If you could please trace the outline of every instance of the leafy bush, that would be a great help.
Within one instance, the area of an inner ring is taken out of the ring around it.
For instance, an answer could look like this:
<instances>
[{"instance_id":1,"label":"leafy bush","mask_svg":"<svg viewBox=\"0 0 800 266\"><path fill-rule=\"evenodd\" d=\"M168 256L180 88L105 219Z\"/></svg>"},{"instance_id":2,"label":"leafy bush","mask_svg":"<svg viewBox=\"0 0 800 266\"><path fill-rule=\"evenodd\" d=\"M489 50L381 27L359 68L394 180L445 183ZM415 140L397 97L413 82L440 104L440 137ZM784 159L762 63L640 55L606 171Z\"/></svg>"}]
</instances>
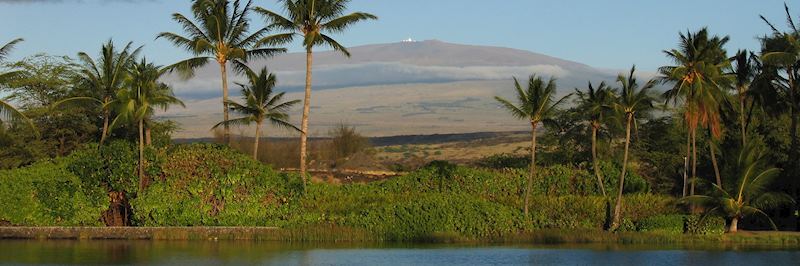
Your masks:
<instances>
[{"instance_id":1,"label":"leafy bush","mask_svg":"<svg viewBox=\"0 0 800 266\"><path fill-rule=\"evenodd\" d=\"M535 196L531 198L530 213L536 228L586 229L602 229L606 220L607 216L613 207L613 201L609 202L603 197L593 196L564 195L566 196ZM652 216L662 214L672 214L678 212L674 204L674 199L667 196L646 194L623 195L623 202L622 217L633 222Z\"/></svg>"},{"instance_id":2,"label":"leafy bush","mask_svg":"<svg viewBox=\"0 0 800 266\"><path fill-rule=\"evenodd\" d=\"M298 182L296 178L278 174L269 167L258 162L245 155L219 145L203 144L194 144L175 147L161 165L162 174L143 194L130 202L135 215L135 220L139 225L154 226L198 226L202 225L281 226L288 220L293 207L290 203L297 191L290 189L292 183Z\"/></svg>"},{"instance_id":3,"label":"leafy bush","mask_svg":"<svg viewBox=\"0 0 800 266\"><path fill-rule=\"evenodd\" d=\"M461 236L474 237L490 237L512 232L520 226L522 219L521 214L518 210L502 205L482 200L466 194L446 194L432 193L416 198L406 200L374 209L366 209L349 217L347 225L364 227L384 235L387 239L400 240L423 240L437 233L456 233Z\"/></svg>"},{"instance_id":4,"label":"leafy bush","mask_svg":"<svg viewBox=\"0 0 800 266\"><path fill-rule=\"evenodd\" d=\"M525 168L529 167L531 161L529 156L520 156L509 154L496 154L483 158L477 162L477 165L482 167L494 169L516 168L518 169Z\"/></svg>"},{"instance_id":5,"label":"leafy bush","mask_svg":"<svg viewBox=\"0 0 800 266\"><path fill-rule=\"evenodd\" d=\"M603 176L603 181L607 192L611 195L616 194L619 184L619 178L621 174L621 166L611 162L605 161L600 161L599 163L601 175ZM640 175L631 169L629 168L626 173L623 193L642 193L649 192L649 186L646 180Z\"/></svg>"},{"instance_id":6,"label":"leafy bush","mask_svg":"<svg viewBox=\"0 0 800 266\"><path fill-rule=\"evenodd\" d=\"M725 222L724 218L716 216L705 216L705 217L698 215L685 215L684 232L689 234L704 235L722 235L725 231Z\"/></svg>"},{"instance_id":7,"label":"leafy bush","mask_svg":"<svg viewBox=\"0 0 800 266\"><path fill-rule=\"evenodd\" d=\"M84 187L78 177L66 170L67 160L62 159L54 162L43 161L24 168L0 171L0 220L4 220L16 225L47 226L91 226L100 225L100 214L108 206L107 197L104 191L98 188Z\"/></svg>"},{"instance_id":8,"label":"leafy bush","mask_svg":"<svg viewBox=\"0 0 800 266\"><path fill-rule=\"evenodd\" d=\"M675 234L680 234L684 232L685 215L675 214L669 215L659 215L648 217L637 222L636 227L637 231L646 232L659 232Z\"/></svg>"},{"instance_id":9,"label":"leafy bush","mask_svg":"<svg viewBox=\"0 0 800 266\"><path fill-rule=\"evenodd\" d=\"M87 145L85 148L75 152L69 156L71 159L67 167L70 171L80 178L87 187L101 187L105 188L109 191L117 191L130 193L134 193L138 191L139 180L137 175L138 161L138 149L133 142L117 140L102 146L95 144ZM147 163L145 170L147 176L154 177L160 174L161 156L153 149L149 147L145 151L145 156Z\"/></svg>"}]
</instances>

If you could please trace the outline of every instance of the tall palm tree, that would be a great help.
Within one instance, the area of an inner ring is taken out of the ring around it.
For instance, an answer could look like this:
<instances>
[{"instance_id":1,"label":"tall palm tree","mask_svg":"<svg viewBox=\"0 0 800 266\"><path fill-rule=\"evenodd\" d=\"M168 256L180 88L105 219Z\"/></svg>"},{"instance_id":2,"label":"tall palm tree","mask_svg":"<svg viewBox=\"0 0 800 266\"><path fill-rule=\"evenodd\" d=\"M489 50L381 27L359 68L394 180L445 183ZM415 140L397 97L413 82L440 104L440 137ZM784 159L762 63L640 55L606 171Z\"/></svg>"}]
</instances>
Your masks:
<instances>
[{"instance_id":1,"label":"tall palm tree","mask_svg":"<svg viewBox=\"0 0 800 266\"><path fill-rule=\"evenodd\" d=\"M79 73L82 83L86 85L90 91L90 95L81 96L64 99L53 104L54 107L70 102L77 101L97 104L101 107L103 114L103 120L100 144L102 145L109 135L109 129L112 113L112 106L119 91L123 89L124 82L127 77L129 67L135 63L135 59L141 50L141 46L135 49L131 50L132 42L128 42L119 52L111 39L106 44L102 45L100 56L95 60L84 52L79 52L78 57L81 62Z\"/></svg>"},{"instance_id":2,"label":"tall palm tree","mask_svg":"<svg viewBox=\"0 0 800 266\"><path fill-rule=\"evenodd\" d=\"M304 186L306 182L308 124L310 109L313 55L313 47L328 46L350 58L350 51L327 34L344 32L347 28L360 21L378 18L370 13L356 12L344 15L350 0L279 0L288 15L284 17L279 14L256 6L255 10L266 18L270 28L276 28L288 32L280 35L282 40L291 40L296 34L303 37L303 46L306 51L306 75L303 111L301 122L300 169Z\"/></svg>"},{"instance_id":3,"label":"tall palm tree","mask_svg":"<svg viewBox=\"0 0 800 266\"><path fill-rule=\"evenodd\" d=\"M194 0L191 8L194 21L179 13L172 14L173 20L182 26L187 35L183 36L175 33L165 32L158 34L157 38L163 38L192 53L194 57L175 63L167 68L171 70L176 69L186 78L193 76L194 70L205 65L212 59L219 64L222 83L223 109L223 120L229 120L228 96L227 65L230 61L235 70L241 72L245 66L244 63L250 59L257 58L267 58L287 50L282 48L264 48L264 44L276 43L274 36L267 36L268 28L261 28L250 34L250 22L248 16L251 10L252 1L248 0L242 8L239 0L235 0L232 4L227 0ZM230 132L229 127L225 125L223 138L226 142L230 142Z\"/></svg>"},{"instance_id":4,"label":"tall palm tree","mask_svg":"<svg viewBox=\"0 0 800 266\"><path fill-rule=\"evenodd\" d=\"M746 145L747 135L747 125L746 112L748 101L752 96L750 85L756 77L758 73L758 59L756 55L746 50L739 50L730 60L734 63L731 75L733 75L735 88L739 102L740 133L742 140L742 145Z\"/></svg>"},{"instance_id":5,"label":"tall palm tree","mask_svg":"<svg viewBox=\"0 0 800 266\"><path fill-rule=\"evenodd\" d=\"M779 30L763 16L760 18L770 27L773 32L771 36L767 36L762 39L762 53L761 58L764 65L775 69L778 73L772 74L773 81L771 93L776 95L771 98L781 100L788 106L790 119L790 127L789 131L791 140L791 144L789 154L789 161L796 165L792 167L800 166L797 163L800 158L800 141L798 138L797 129L800 118L800 87L798 80L800 76L800 26L793 21L787 4L784 4L787 23L790 29L785 32ZM791 174L797 169L789 169Z\"/></svg>"},{"instance_id":6,"label":"tall palm tree","mask_svg":"<svg viewBox=\"0 0 800 266\"><path fill-rule=\"evenodd\" d=\"M0 98L0 126L2 126L2 120L20 120L26 123L30 127L35 130L37 130L33 123L33 121L26 116L20 111L7 102ZM0 47L0 62L2 62L11 51L17 43L22 42L24 39L19 38L13 40L6 44ZM0 73L0 85L17 76L20 73L17 71L12 71L4 73Z\"/></svg>"},{"instance_id":7,"label":"tall palm tree","mask_svg":"<svg viewBox=\"0 0 800 266\"><path fill-rule=\"evenodd\" d=\"M601 82L596 89L589 81L587 91L582 91L576 88L575 91L578 108L589 122L591 131L592 161L595 174L600 189L604 197L607 195L604 187L603 178L600 171L597 156L597 137L598 133L607 119L611 116L610 112L613 106L614 98L613 90L606 86L605 82Z\"/></svg>"},{"instance_id":8,"label":"tall palm tree","mask_svg":"<svg viewBox=\"0 0 800 266\"><path fill-rule=\"evenodd\" d=\"M692 144L692 152L687 151L687 157L692 157L692 180L696 180L697 160L696 136L698 125L708 129L710 133L709 144L710 153L717 183L722 186L721 178L712 142L716 139L721 138L722 128L719 109L722 103L727 99L723 89L729 85L731 79L724 72L730 64L723 46L729 41L728 37L709 36L707 28L703 28L695 33L689 32L680 34L679 48L663 52L677 65L659 68L661 82L674 83L674 86L663 95L667 102L672 101L676 105L682 100L685 119ZM690 194L694 194L695 181L691 182Z\"/></svg>"},{"instance_id":9,"label":"tall palm tree","mask_svg":"<svg viewBox=\"0 0 800 266\"><path fill-rule=\"evenodd\" d=\"M139 187L139 192L143 191L145 183L144 170L145 161L144 156L144 121L153 116L156 108L165 110L172 105L179 105L184 106L183 102L174 96L172 89L167 85L157 80L166 72L166 69L149 62L144 58L139 62L134 64L127 70L128 74L124 83L125 88L117 93L117 101L115 105L119 114L114 120L111 125L112 129L121 122L135 123L138 125L139 143L139 163L138 167Z\"/></svg>"},{"instance_id":10,"label":"tall palm tree","mask_svg":"<svg viewBox=\"0 0 800 266\"><path fill-rule=\"evenodd\" d=\"M774 208L786 204L790 204L795 201L787 194L775 192L768 192L769 187L774 179L780 174L780 169L771 167L762 149L748 142L742 148L737 157L731 173L735 175L736 181L735 186L726 189L712 184L714 189L710 195L697 195L685 197L680 201L701 205L707 209L707 214L715 214L725 216L728 220L728 232L737 232L739 220L751 216L759 216L766 219L775 230L778 229L763 209Z\"/></svg>"},{"instance_id":11,"label":"tall palm tree","mask_svg":"<svg viewBox=\"0 0 800 266\"><path fill-rule=\"evenodd\" d=\"M263 67L258 74L247 68L246 74L248 79L248 84L238 84L242 89L242 93L245 103L241 104L234 101L228 103L232 111L246 115L244 117L223 121L214 126L214 129L222 125L248 125L252 123L256 124L254 139L253 154L253 158L257 160L259 143L262 124L266 121L274 125L285 128L299 130L296 126L292 125L288 120L289 115L287 113L292 107L300 102L300 100L294 100L286 102L281 102L286 92L281 92L273 95L273 89L276 83L276 76Z\"/></svg>"},{"instance_id":12,"label":"tall palm tree","mask_svg":"<svg viewBox=\"0 0 800 266\"><path fill-rule=\"evenodd\" d=\"M653 102L656 100L650 95L650 91L655 85L657 81L651 80L640 87L639 83L634 75L635 71L635 66L633 66L630 71L627 77L621 74L616 78L621 87L619 92L619 96L615 102L614 107L620 114L624 115L625 120L626 136L621 175L618 184L617 197L610 229L614 230L619 226L622 204L622 195L624 187L624 182L627 170L629 148L631 140L631 129L636 127L636 122L637 118L646 114L653 109Z\"/></svg>"},{"instance_id":13,"label":"tall palm tree","mask_svg":"<svg viewBox=\"0 0 800 266\"><path fill-rule=\"evenodd\" d=\"M21 38L18 38L11 41L0 47L0 62L6 59L6 58L18 43L19 43L25 40ZM4 73L0 73L0 84L7 82L10 78L14 77L20 73L17 71L12 71Z\"/></svg>"},{"instance_id":14,"label":"tall palm tree","mask_svg":"<svg viewBox=\"0 0 800 266\"><path fill-rule=\"evenodd\" d=\"M523 211L526 216L528 214L528 210L531 186L536 172L535 162L536 152L537 127L539 123L551 118L555 116L560 105L572 95L570 94L555 101L555 96L557 88L555 79L551 77L547 83L540 77L538 77L534 74L529 77L527 90L523 89L518 80L514 77L514 83L517 95L517 105L499 96L495 96L495 99L508 111L516 118L522 120L527 120L531 126L531 160L529 176L526 185Z\"/></svg>"}]
</instances>

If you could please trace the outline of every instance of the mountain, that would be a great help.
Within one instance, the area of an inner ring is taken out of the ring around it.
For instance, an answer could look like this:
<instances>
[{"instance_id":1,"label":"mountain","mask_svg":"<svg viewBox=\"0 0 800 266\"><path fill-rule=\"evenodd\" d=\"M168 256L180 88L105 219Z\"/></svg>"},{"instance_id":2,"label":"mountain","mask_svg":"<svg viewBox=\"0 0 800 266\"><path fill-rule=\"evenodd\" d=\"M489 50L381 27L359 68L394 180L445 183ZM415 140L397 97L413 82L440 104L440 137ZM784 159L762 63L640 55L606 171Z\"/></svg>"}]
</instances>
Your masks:
<instances>
[{"instance_id":1,"label":"mountain","mask_svg":"<svg viewBox=\"0 0 800 266\"><path fill-rule=\"evenodd\" d=\"M369 136L476 132L483 131L525 130L530 126L515 120L498 107L492 96L514 97L512 76L523 81L533 73L546 77L557 77L561 95L572 92L575 87L585 87L587 81L613 81L614 75L580 63L522 50L508 48L457 44L431 40L427 41L367 45L348 48L353 57L347 58L337 52L323 51L314 53L312 112L310 124L312 135L324 134L329 127L341 123L350 123ZM187 103L187 109L174 109L160 115L180 122L184 128L175 135L182 138L210 136L209 128L221 119L220 79L218 66L212 63L198 70L195 77L187 81L172 77L165 79ZM270 59L250 62L252 68L267 67L278 75L278 91L289 91L285 99L301 99L305 76L305 53L287 53ZM280 136L293 135L289 132L267 129L269 133ZM238 99L238 86L231 84L232 99ZM291 113L293 121L299 122L300 112L299 107ZM252 134L249 129L242 129L242 134ZM233 77L232 82L242 82L241 78Z\"/></svg>"},{"instance_id":2,"label":"mountain","mask_svg":"<svg viewBox=\"0 0 800 266\"><path fill-rule=\"evenodd\" d=\"M366 45L349 48L351 55L349 59L337 52L331 51L322 52L314 54L314 64L318 66L326 66L347 64L352 65L369 63L384 62L420 66L437 66L458 67L481 66L516 66L549 65L559 66L567 69L592 68L586 65L524 50L500 47L468 45L448 43L437 40L428 40L426 41L407 41L394 43ZM278 56L269 60L268 64L276 70L305 70L305 53L291 53Z\"/></svg>"},{"instance_id":3,"label":"mountain","mask_svg":"<svg viewBox=\"0 0 800 266\"><path fill-rule=\"evenodd\" d=\"M583 64L523 50L499 47L467 45L448 43L436 40L415 42L403 42L357 46L348 49L352 56L348 58L335 51L314 52L314 89L331 89L358 86L417 83L434 83L477 80L509 80L512 76L526 77L532 73L547 76L553 76L565 81L580 80L581 85L590 79L612 79L610 75ZM277 74L280 89L290 91L301 91L305 81L305 53L287 53L265 60L257 60L250 63L251 68L259 68L265 66ZM186 82L180 80L175 77L169 79L180 96L194 98L207 98L219 95L219 66L211 63L198 70L194 78Z\"/></svg>"}]
</instances>

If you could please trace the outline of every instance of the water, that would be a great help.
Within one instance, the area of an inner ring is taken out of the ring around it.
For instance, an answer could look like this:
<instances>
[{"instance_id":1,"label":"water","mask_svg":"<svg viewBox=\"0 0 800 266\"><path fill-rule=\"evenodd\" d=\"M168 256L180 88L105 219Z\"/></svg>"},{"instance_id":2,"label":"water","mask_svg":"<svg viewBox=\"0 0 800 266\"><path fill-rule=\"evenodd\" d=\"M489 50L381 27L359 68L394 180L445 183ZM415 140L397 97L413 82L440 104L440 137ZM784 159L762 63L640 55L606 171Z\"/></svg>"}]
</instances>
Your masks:
<instances>
[{"instance_id":1,"label":"water","mask_svg":"<svg viewBox=\"0 0 800 266\"><path fill-rule=\"evenodd\" d=\"M628 245L560 245L538 246L475 246L453 245L418 245L292 244L278 242L218 241L46 241L0 240L0 265L30 264L35 265L86 264L123 264L184 265L200 266L207 265L437 265L567 265L724 265L800 265L800 250L760 249L738 249L734 248L716 249L683 249L679 247Z\"/></svg>"}]
</instances>

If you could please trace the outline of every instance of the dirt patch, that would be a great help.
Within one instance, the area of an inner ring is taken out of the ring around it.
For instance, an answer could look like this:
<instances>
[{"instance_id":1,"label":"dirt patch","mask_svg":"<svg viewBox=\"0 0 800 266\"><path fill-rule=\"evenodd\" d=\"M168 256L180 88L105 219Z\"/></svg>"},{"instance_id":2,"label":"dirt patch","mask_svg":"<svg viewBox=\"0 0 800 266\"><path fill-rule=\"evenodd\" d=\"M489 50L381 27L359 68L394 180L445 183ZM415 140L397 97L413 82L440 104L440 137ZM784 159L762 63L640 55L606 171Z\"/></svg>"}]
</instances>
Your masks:
<instances>
[{"instance_id":1,"label":"dirt patch","mask_svg":"<svg viewBox=\"0 0 800 266\"><path fill-rule=\"evenodd\" d=\"M401 172L383 171L373 171L351 170L310 170L309 173L311 174L313 183L314 182L338 184L361 183L366 183L380 181L406 174ZM297 172L300 170L294 169L281 169L281 171L290 172Z\"/></svg>"}]
</instances>

